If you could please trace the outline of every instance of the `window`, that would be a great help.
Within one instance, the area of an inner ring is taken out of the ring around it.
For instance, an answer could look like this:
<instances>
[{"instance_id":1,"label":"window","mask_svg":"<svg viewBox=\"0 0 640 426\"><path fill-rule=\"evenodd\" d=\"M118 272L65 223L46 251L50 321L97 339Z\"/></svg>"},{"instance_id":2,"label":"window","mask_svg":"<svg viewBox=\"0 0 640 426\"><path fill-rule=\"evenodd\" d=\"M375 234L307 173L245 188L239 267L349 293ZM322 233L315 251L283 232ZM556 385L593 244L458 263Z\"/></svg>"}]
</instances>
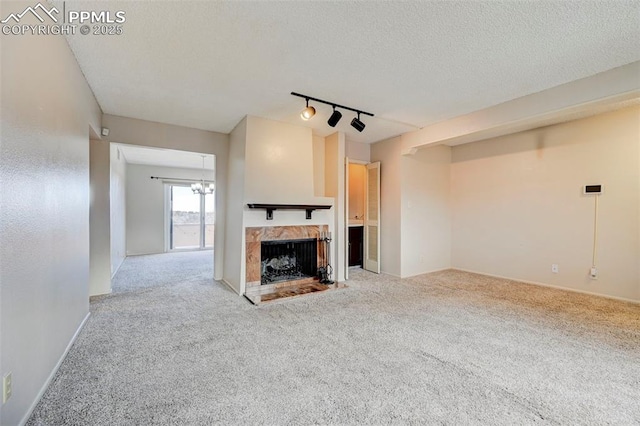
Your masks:
<instances>
[{"instance_id":1,"label":"window","mask_svg":"<svg viewBox=\"0 0 640 426\"><path fill-rule=\"evenodd\" d=\"M168 184L168 235L169 239L168 244L169 250L192 250L213 248L214 236L215 203L214 194L203 195L193 193L189 185L173 184Z\"/></svg>"}]
</instances>

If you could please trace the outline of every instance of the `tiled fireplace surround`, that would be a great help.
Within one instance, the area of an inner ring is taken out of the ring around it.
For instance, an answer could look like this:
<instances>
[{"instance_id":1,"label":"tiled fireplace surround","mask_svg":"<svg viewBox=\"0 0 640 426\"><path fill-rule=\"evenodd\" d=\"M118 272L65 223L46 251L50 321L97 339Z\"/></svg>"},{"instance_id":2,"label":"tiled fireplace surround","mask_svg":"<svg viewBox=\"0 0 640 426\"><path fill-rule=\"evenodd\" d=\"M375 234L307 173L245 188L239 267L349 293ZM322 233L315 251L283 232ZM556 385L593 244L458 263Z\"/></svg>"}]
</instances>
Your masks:
<instances>
[{"instance_id":1,"label":"tiled fireplace surround","mask_svg":"<svg viewBox=\"0 0 640 426\"><path fill-rule=\"evenodd\" d=\"M309 225L305 226L285 226L263 227L247 227L245 231L246 235L246 286L245 295L251 300L255 298L259 299L260 295L269 294L286 287L292 287L307 283L318 282L316 277L297 280L279 282L271 284L261 285L261 242L266 241L308 239L313 238L318 240L317 255L317 266L321 266L325 264L323 244L319 239L321 233L325 233L329 230L327 225Z\"/></svg>"}]
</instances>

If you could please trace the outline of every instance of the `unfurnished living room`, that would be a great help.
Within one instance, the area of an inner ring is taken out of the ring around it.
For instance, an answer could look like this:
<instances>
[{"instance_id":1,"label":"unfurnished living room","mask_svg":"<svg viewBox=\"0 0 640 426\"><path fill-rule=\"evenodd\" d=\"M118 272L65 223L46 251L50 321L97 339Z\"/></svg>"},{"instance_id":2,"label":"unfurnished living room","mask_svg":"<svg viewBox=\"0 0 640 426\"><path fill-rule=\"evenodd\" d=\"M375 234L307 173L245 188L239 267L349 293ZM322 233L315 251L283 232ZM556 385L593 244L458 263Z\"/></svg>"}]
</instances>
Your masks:
<instances>
[{"instance_id":1,"label":"unfurnished living room","mask_svg":"<svg viewBox=\"0 0 640 426\"><path fill-rule=\"evenodd\" d=\"M459 425L586 424L640 425L640 0L444 1L0 1L0 375L2 382L0 425L275 425L436 424Z\"/></svg>"}]
</instances>

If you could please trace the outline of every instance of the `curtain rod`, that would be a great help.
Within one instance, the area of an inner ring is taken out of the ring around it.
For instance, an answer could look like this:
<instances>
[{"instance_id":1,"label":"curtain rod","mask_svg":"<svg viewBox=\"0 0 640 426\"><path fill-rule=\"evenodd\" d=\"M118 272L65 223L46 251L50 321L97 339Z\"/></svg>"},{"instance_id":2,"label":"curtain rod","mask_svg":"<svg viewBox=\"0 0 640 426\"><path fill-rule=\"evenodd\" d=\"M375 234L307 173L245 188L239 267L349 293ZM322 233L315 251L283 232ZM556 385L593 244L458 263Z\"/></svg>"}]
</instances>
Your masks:
<instances>
[{"instance_id":1,"label":"curtain rod","mask_svg":"<svg viewBox=\"0 0 640 426\"><path fill-rule=\"evenodd\" d=\"M164 180L183 181L194 182L202 182L202 179L187 179L183 178L163 177L152 176L149 178L153 179ZM205 182L210 183L215 183L214 181L210 180L204 180Z\"/></svg>"}]
</instances>

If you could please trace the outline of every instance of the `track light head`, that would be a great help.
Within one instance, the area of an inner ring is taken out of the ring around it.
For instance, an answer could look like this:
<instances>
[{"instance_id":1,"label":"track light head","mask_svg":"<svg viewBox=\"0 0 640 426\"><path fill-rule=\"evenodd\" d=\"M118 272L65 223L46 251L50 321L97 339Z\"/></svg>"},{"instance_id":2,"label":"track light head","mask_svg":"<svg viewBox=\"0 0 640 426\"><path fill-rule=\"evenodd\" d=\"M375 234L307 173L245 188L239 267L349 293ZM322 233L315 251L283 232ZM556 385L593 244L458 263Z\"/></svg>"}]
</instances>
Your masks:
<instances>
[{"instance_id":1,"label":"track light head","mask_svg":"<svg viewBox=\"0 0 640 426\"><path fill-rule=\"evenodd\" d=\"M306 121L310 119L315 115L316 111L314 107L310 106L309 105L309 100L307 97L306 102L306 108L302 110L301 114L300 114L302 119Z\"/></svg>"},{"instance_id":2,"label":"track light head","mask_svg":"<svg viewBox=\"0 0 640 426\"><path fill-rule=\"evenodd\" d=\"M306 121L307 120L311 119L315 114L316 112L315 108L311 106L312 107L306 107L301 113L301 118Z\"/></svg>"},{"instance_id":3,"label":"track light head","mask_svg":"<svg viewBox=\"0 0 640 426\"><path fill-rule=\"evenodd\" d=\"M351 126L359 132L362 132L366 126L360 119L360 112L358 112L358 115L356 119L355 116L351 122Z\"/></svg>"},{"instance_id":4,"label":"track light head","mask_svg":"<svg viewBox=\"0 0 640 426\"><path fill-rule=\"evenodd\" d=\"M333 112L329 119L328 118L327 124L332 127L335 127L342 117L342 113L334 108L336 107L334 105L333 107Z\"/></svg>"}]
</instances>

